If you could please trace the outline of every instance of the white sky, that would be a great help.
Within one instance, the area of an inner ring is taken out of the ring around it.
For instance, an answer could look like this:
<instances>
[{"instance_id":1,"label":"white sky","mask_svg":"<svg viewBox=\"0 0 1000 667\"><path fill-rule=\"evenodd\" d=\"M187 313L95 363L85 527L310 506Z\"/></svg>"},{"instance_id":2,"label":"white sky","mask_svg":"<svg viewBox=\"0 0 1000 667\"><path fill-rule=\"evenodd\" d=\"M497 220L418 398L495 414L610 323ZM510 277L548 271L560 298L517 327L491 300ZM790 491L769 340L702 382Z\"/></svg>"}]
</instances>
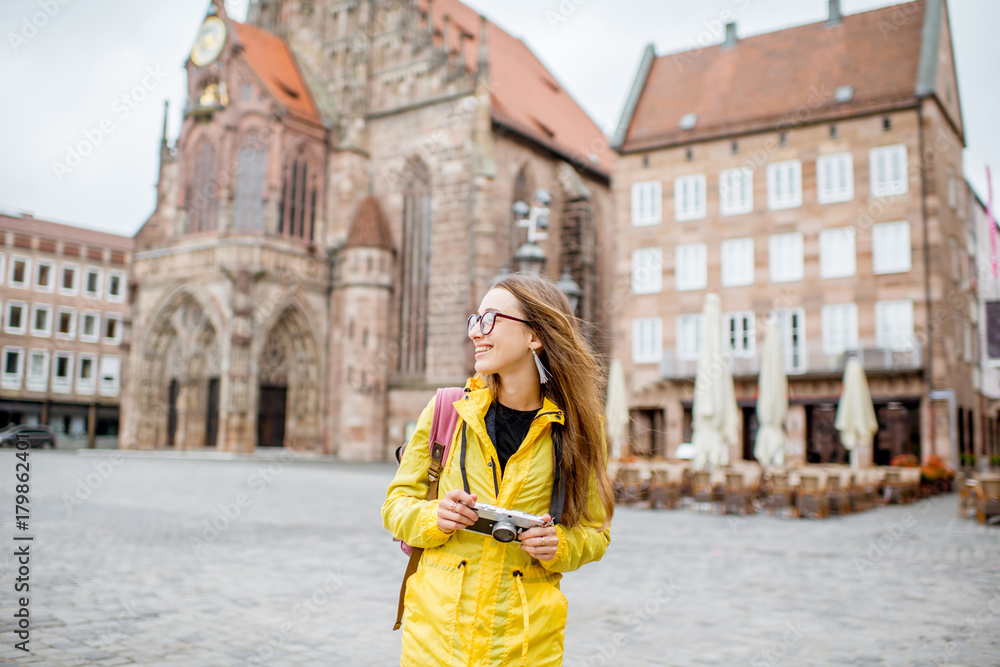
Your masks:
<instances>
[{"instance_id":1,"label":"white sky","mask_svg":"<svg viewBox=\"0 0 1000 667\"><path fill-rule=\"evenodd\" d=\"M6 91L0 109L0 209L32 212L36 217L132 235L153 210L163 99L170 99L169 135L176 138L185 94L184 63L209 1L205 0L173 0L167 3L130 0L3 0L0 4L0 90ZM514 35L523 39L606 133L614 129L645 43L654 42L658 54L685 50L722 19L736 20L741 37L824 19L828 0L478 0L465 1ZM1000 3L995 0L951 0L949 4L968 148L964 157L965 174L985 200L985 164L990 163L994 171L994 201L1000 208L1000 130L995 120L1000 104L1000 53L995 35L1000 24ZM69 147L104 134L96 148L67 173L55 174L54 164L66 163ZM891 0L841 0L845 14L897 3ZM232 16L245 17L247 0L227 0ZM38 16L44 6L57 8L51 18Z\"/></svg>"}]
</instances>

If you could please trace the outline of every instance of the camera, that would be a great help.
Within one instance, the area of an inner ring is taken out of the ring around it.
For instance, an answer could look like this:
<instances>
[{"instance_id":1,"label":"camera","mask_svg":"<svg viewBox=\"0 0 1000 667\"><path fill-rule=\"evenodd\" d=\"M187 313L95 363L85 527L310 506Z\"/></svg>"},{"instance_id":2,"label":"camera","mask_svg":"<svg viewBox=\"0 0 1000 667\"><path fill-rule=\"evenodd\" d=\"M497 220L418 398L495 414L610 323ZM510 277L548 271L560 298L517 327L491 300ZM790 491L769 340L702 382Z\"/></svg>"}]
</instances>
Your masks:
<instances>
[{"instance_id":1,"label":"camera","mask_svg":"<svg viewBox=\"0 0 1000 667\"><path fill-rule=\"evenodd\" d=\"M478 515L478 520L466 529L486 535L490 535L500 542L507 543L515 540L520 533L533 527L547 525L540 516L489 505L477 503L474 509Z\"/></svg>"}]
</instances>

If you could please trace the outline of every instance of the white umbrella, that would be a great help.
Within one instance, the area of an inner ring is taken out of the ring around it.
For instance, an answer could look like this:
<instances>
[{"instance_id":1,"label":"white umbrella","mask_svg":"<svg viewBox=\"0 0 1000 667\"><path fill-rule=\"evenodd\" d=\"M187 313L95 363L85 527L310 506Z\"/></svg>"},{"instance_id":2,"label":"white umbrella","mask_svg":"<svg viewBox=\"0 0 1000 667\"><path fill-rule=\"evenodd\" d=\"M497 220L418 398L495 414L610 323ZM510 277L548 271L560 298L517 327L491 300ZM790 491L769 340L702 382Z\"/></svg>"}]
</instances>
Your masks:
<instances>
[{"instance_id":1,"label":"white umbrella","mask_svg":"<svg viewBox=\"0 0 1000 667\"><path fill-rule=\"evenodd\" d=\"M616 359L611 362L609 373L606 404L606 423L611 445L610 460L617 460L621 458L628 438L629 411L625 377L622 363Z\"/></svg>"},{"instance_id":2,"label":"white umbrella","mask_svg":"<svg viewBox=\"0 0 1000 667\"><path fill-rule=\"evenodd\" d=\"M859 361L855 356L848 361L844 371L842 393L838 405L835 421L835 426L840 433L841 442L850 452L851 464L852 468L858 468L862 455L866 465L870 464L870 455L873 436L879 429L866 377Z\"/></svg>"},{"instance_id":3,"label":"white umbrella","mask_svg":"<svg viewBox=\"0 0 1000 667\"><path fill-rule=\"evenodd\" d=\"M692 442L694 450L694 468L700 470L709 467L726 466L729 462L728 444L738 441L738 413L732 377L723 349L721 302L717 294L707 294L703 315L703 328L702 345L698 362L692 413L693 429Z\"/></svg>"},{"instance_id":4,"label":"white umbrella","mask_svg":"<svg viewBox=\"0 0 1000 667\"><path fill-rule=\"evenodd\" d=\"M757 413L759 425L754 448L754 456L764 467L775 467L784 465L786 446L784 426L788 408L787 389L787 377L785 371L779 329L776 317L772 315L768 320L758 383Z\"/></svg>"}]
</instances>

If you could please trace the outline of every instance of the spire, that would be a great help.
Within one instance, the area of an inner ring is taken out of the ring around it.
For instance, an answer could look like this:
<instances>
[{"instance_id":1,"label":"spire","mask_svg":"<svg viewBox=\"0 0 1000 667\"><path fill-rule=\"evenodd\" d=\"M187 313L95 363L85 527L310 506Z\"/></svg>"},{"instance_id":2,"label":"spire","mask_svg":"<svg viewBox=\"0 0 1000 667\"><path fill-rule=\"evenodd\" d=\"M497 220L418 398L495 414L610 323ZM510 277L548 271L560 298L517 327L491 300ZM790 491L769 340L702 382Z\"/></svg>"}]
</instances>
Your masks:
<instances>
[{"instance_id":1,"label":"spire","mask_svg":"<svg viewBox=\"0 0 1000 667\"><path fill-rule=\"evenodd\" d=\"M449 36L450 26L450 18L449 14L443 14L442 35L442 49L447 57L450 52Z\"/></svg>"},{"instance_id":2,"label":"spire","mask_svg":"<svg viewBox=\"0 0 1000 667\"><path fill-rule=\"evenodd\" d=\"M161 144L161 155L168 151L168 144L167 131L169 111L169 100L164 100L164 111L162 127Z\"/></svg>"},{"instance_id":3,"label":"spire","mask_svg":"<svg viewBox=\"0 0 1000 667\"><path fill-rule=\"evenodd\" d=\"M487 38L488 30L488 21L484 15L480 15L480 32L479 47L477 67L477 74L482 77L488 76L489 72L489 51Z\"/></svg>"}]
</instances>

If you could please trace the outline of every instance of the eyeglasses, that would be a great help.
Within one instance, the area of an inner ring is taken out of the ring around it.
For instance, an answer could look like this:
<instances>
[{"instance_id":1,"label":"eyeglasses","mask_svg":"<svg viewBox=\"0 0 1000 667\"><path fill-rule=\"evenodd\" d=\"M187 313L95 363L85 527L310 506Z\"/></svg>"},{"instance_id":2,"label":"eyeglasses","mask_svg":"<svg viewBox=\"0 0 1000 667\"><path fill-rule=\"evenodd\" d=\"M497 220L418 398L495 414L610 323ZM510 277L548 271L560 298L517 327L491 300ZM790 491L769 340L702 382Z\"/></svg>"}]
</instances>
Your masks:
<instances>
[{"instance_id":1,"label":"eyeglasses","mask_svg":"<svg viewBox=\"0 0 1000 667\"><path fill-rule=\"evenodd\" d=\"M468 332L470 336L477 322L479 323L480 330L483 335L489 335L495 326L496 318L504 318L527 324L527 321L494 311L487 311L481 316L475 313L469 316L468 321Z\"/></svg>"}]
</instances>

